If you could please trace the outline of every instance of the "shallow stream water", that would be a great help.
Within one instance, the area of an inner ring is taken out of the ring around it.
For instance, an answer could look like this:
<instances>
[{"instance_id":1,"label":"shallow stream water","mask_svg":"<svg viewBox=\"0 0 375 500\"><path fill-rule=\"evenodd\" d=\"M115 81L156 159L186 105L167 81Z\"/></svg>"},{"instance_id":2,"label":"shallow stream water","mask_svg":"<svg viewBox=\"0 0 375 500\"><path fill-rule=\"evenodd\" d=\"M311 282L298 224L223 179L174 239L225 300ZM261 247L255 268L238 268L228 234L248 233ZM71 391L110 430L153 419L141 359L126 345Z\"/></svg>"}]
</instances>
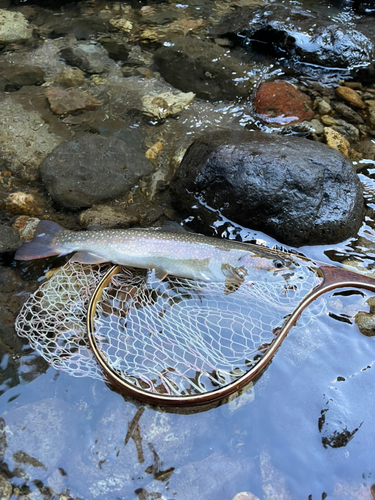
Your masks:
<instances>
[{"instance_id":1,"label":"shallow stream water","mask_svg":"<svg viewBox=\"0 0 375 500\"><path fill-rule=\"evenodd\" d=\"M5 258L1 264L7 271L1 284L6 299L2 303L4 323L0 330L0 498L110 500L122 499L231 500L237 493L245 492L262 500L355 500L373 500L375 496L375 338L361 334L353 319L357 312L370 310L365 301L372 295L365 291L342 289L327 293L313 305L316 314L307 321L301 320L290 332L268 368L248 391L229 403L201 413L178 414L141 404L119 394L100 380L73 377L50 366L16 336L11 319L5 313L10 300L22 302L38 285L45 272L54 262L20 264ZM220 237L235 238L297 251L312 259L328 263L350 264L367 273L373 273L375 256L375 166L371 160L363 158L366 169L361 172L367 204L366 218L357 237L335 245L311 246L293 249L260 232L234 224L220 217L209 231ZM206 124L190 110L191 129L203 131L207 125L216 128L212 121L225 122L227 115L236 116L237 126L252 125L271 131L245 114L242 104L216 104L215 111L207 113ZM321 2L310 6L349 22L354 14L350 11ZM129 140L149 134L154 124L140 125L136 116L133 125L127 117ZM211 3L197 0L173 7L193 12L211 10ZM283 76L286 68L269 68L267 58L259 55L259 73L271 71ZM332 83L342 77L342 73L318 77ZM173 125L165 125L168 134L173 134Z\"/></svg>"}]
</instances>

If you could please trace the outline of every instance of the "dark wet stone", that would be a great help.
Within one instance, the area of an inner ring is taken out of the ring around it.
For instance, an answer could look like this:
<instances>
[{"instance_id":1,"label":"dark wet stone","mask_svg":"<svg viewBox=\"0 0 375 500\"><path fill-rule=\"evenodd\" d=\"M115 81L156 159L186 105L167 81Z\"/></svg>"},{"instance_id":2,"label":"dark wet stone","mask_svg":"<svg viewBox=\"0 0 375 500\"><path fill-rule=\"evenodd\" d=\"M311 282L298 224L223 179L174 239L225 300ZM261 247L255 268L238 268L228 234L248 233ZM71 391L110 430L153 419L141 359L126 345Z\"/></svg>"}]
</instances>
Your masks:
<instances>
[{"instance_id":1,"label":"dark wet stone","mask_svg":"<svg viewBox=\"0 0 375 500\"><path fill-rule=\"evenodd\" d=\"M40 68L35 66L11 64L8 62L0 62L0 90L11 90L12 87L19 87L43 83L44 79L44 71Z\"/></svg>"},{"instance_id":2,"label":"dark wet stone","mask_svg":"<svg viewBox=\"0 0 375 500\"><path fill-rule=\"evenodd\" d=\"M21 245L21 240L17 231L11 227L4 225L0 225L0 254L16 251Z\"/></svg>"},{"instance_id":3,"label":"dark wet stone","mask_svg":"<svg viewBox=\"0 0 375 500\"><path fill-rule=\"evenodd\" d=\"M194 212L205 221L211 221L213 215L202 205L207 205L231 220L253 229L263 231L284 243L295 246L338 242L356 234L361 225L364 211L362 187L351 164L343 155L323 144L301 138L274 135L257 132L218 132L203 136L190 146L172 183L175 205L183 214L190 215ZM199 207L192 211L192 206Z\"/></svg>"},{"instance_id":4,"label":"dark wet stone","mask_svg":"<svg viewBox=\"0 0 375 500\"><path fill-rule=\"evenodd\" d=\"M269 123L285 124L294 123L305 120L310 120L314 117L314 113L311 107L311 99L305 94L301 92L288 82L282 81L275 81L273 82L266 82L261 84L258 89L254 101L254 108L258 115L265 121Z\"/></svg>"},{"instance_id":5,"label":"dark wet stone","mask_svg":"<svg viewBox=\"0 0 375 500\"><path fill-rule=\"evenodd\" d=\"M82 42L70 47L61 50L60 54L70 66L76 66L82 70L91 73L102 73L109 62L108 52L102 46L89 43Z\"/></svg>"},{"instance_id":6,"label":"dark wet stone","mask_svg":"<svg viewBox=\"0 0 375 500\"><path fill-rule=\"evenodd\" d=\"M316 12L304 10L297 6L291 6L275 3L256 10L247 8L238 9L228 16L217 26L212 29L212 35L230 35L246 46L254 47L261 52L265 51L289 57L291 63L298 61L333 68L346 68L350 69L361 67L367 74L374 71L373 63L375 50L372 40L373 36L373 29L370 23L361 22L354 28L339 24L334 24L330 18Z\"/></svg>"},{"instance_id":7,"label":"dark wet stone","mask_svg":"<svg viewBox=\"0 0 375 500\"><path fill-rule=\"evenodd\" d=\"M185 92L194 92L198 97L214 101L224 99L232 100L239 96L247 96L251 90L253 83L249 78L247 73L252 70L252 67L232 57L228 57L227 50L209 41L196 38L184 37L177 37L172 39L170 45L162 47L155 52L154 59L158 69L165 80L172 85Z\"/></svg>"},{"instance_id":8,"label":"dark wet stone","mask_svg":"<svg viewBox=\"0 0 375 500\"><path fill-rule=\"evenodd\" d=\"M354 10L359 13L362 14L375 15L375 0L370 0L364 1L358 0L354 0L353 5Z\"/></svg>"},{"instance_id":9,"label":"dark wet stone","mask_svg":"<svg viewBox=\"0 0 375 500\"><path fill-rule=\"evenodd\" d=\"M115 60L126 60L128 57L131 49L128 44L121 39L118 38L113 35L109 35L101 38L99 40L102 46L107 50L109 57Z\"/></svg>"},{"instance_id":10,"label":"dark wet stone","mask_svg":"<svg viewBox=\"0 0 375 500\"><path fill-rule=\"evenodd\" d=\"M140 176L149 174L153 169L151 164L139 153L120 140L96 135L86 135L77 140L60 145L48 156L41 166L41 174L42 180L54 201L69 209L75 210L88 207L106 200L115 198L124 194L135 185Z\"/></svg>"},{"instance_id":11,"label":"dark wet stone","mask_svg":"<svg viewBox=\"0 0 375 500\"><path fill-rule=\"evenodd\" d=\"M358 124L362 124L365 122L364 121L361 115L355 111L350 107L343 103L335 101L331 101L331 106L336 112L340 113L343 117L351 122L353 122Z\"/></svg>"}]
</instances>

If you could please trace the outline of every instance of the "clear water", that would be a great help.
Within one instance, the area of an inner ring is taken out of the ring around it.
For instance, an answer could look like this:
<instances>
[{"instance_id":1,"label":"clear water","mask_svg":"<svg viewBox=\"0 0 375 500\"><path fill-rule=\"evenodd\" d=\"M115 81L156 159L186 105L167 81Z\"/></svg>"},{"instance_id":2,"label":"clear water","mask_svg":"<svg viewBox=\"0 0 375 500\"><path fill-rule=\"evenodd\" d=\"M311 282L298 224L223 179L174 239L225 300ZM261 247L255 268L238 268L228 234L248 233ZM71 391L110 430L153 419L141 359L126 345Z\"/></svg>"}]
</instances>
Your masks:
<instances>
[{"instance_id":1,"label":"clear water","mask_svg":"<svg viewBox=\"0 0 375 500\"><path fill-rule=\"evenodd\" d=\"M108 500L123 499L231 500L238 492L249 492L264 500L374 499L375 479L375 401L375 338L364 337L352 319L359 310L368 310L369 293L342 290L328 293L314 305L317 312L315 322L302 320L289 334L269 367L249 391L230 403L205 412L189 414L167 413L123 397L100 380L72 377L49 366L19 340L8 324L0 327L0 489L5 482L13 487L2 498L28 498L32 499L69 498ZM365 186L368 209L366 219L358 237L335 245L305 247L297 249L308 257L329 263L353 261L365 271L372 272L375 255L374 215L375 171L367 170L360 177ZM285 248L266 235L219 220L213 227L219 236L235 237ZM17 273L36 285L45 270L40 263L17 267ZM330 9L333 19L346 13L322 2L317 7L323 11ZM235 106L224 109L217 105L218 117L238 113ZM208 3L196 1L189 9L206 9ZM239 125L245 115L239 110ZM192 111L192 127L197 125Z\"/></svg>"}]
</instances>

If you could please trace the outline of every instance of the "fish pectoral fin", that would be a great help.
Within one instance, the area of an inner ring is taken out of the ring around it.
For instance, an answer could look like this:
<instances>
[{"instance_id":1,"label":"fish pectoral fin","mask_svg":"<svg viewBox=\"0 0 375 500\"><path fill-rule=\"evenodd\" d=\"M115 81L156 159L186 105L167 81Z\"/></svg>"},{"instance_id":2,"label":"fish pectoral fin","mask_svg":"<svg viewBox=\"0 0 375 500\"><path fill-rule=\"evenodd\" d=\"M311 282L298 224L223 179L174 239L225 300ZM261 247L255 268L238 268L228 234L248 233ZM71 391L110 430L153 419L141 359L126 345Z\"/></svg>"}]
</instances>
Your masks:
<instances>
[{"instance_id":1,"label":"fish pectoral fin","mask_svg":"<svg viewBox=\"0 0 375 500\"><path fill-rule=\"evenodd\" d=\"M232 279L226 279L224 285L224 294L227 295L228 295L237 291L241 285L241 282L235 282L232 277Z\"/></svg>"},{"instance_id":2,"label":"fish pectoral fin","mask_svg":"<svg viewBox=\"0 0 375 500\"><path fill-rule=\"evenodd\" d=\"M83 251L79 251L74 254L70 260L74 262L77 262L89 264L97 264L101 263L108 262L108 259L98 256L89 252Z\"/></svg>"},{"instance_id":3,"label":"fish pectoral fin","mask_svg":"<svg viewBox=\"0 0 375 500\"><path fill-rule=\"evenodd\" d=\"M155 268L154 270L155 278L161 281L165 279L168 274L169 273L160 268Z\"/></svg>"}]
</instances>

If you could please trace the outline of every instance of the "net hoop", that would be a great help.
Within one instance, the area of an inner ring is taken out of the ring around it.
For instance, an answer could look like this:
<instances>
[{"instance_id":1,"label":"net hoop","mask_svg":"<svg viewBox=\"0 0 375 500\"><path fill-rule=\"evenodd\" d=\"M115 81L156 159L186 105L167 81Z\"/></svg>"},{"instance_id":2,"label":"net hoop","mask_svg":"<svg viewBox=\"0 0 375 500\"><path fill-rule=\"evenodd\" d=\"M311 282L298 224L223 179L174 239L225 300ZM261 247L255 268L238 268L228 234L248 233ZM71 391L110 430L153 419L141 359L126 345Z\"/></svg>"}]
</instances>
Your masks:
<instances>
[{"instance_id":1,"label":"net hoop","mask_svg":"<svg viewBox=\"0 0 375 500\"><path fill-rule=\"evenodd\" d=\"M177 396L179 395L166 395L154 393L140 388L128 382L110 365L100 349L96 338L94 321L96 308L104 290L110 282L112 277L119 272L121 266L113 265L101 279L92 295L87 310L87 330L89 343L93 353L103 372L106 379L124 394L149 404L168 407L196 407L217 402L247 387L249 383L267 367L291 328L296 322L305 308L322 294L337 288L349 287L366 289L375 293L375 278L363 276L347 270L330 266L323 266L318 268L318 275L322 278L322 282L307 294L287 320L269 348L259 361L244 374L236 380L224 386L208 392L200 394Z\"/></svg>"}]
</instances>

